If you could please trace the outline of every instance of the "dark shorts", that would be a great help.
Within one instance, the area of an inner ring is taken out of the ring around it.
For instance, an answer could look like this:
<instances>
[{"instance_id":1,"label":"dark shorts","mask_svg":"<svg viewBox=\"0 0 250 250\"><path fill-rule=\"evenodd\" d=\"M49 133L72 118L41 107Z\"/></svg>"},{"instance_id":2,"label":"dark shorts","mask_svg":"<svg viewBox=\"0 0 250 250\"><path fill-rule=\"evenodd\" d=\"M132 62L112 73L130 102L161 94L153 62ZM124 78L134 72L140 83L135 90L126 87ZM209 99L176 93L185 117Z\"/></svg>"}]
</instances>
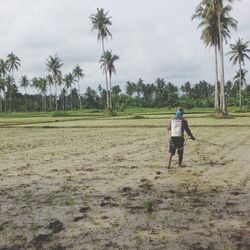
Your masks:
<instances>
[{"instance_id":1,"label":"dark shorts","mask_svg":"<svg viewBox=\"0 0 250 250\"><path fill-rule=\"evenodd\" d=\"M170 140L169 149L169 153L173 155L175 155L176 151L177 148L178 150L177 149L178 154L183 153L184 147L183 149L184 145L184 138L182 137L172 137Z\"/></svg>"}]
</instances>

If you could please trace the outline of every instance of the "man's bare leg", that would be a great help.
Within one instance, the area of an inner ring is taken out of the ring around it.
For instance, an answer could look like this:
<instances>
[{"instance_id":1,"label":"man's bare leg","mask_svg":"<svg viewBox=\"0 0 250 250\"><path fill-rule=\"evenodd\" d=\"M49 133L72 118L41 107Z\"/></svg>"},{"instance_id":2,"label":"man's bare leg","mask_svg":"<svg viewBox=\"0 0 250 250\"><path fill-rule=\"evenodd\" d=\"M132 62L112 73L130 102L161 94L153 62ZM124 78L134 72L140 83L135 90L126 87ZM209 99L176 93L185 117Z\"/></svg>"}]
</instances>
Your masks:
<instances>
[{"instance_id":1,"label":"man's bare leg","mask_svg":"<svg viewBox=\"0 0 250 250\"><path fill-rule=\"evenodd\" d=\"M169 159L167 168L170 169L171 167L171 163L173 154L172 156L171 152L169 155Z\"/></svg>"},{"instance_id":2,"label":"man's bare leg","mask_svg":"<svg viewBox=\"0 0 250 250\"><path fill-rule=\"evenodd\" d=\"M182 150L178 152L179 163L179 167L183 166L182 165L183 157L183 150Z\"/></svg>"}]
</instances>

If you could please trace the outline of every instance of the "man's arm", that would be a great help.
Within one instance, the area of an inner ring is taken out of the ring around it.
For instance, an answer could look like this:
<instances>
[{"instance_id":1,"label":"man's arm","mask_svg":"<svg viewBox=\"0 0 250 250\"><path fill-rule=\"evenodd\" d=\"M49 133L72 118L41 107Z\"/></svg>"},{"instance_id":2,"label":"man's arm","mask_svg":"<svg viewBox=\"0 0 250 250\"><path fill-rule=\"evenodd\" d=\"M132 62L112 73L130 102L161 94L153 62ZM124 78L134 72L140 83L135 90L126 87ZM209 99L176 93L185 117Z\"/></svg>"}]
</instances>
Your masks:
<instances>
[{"instance_id":1,"label":"man's arm","mask_svg":"<svg viewBox=\"0 0 250 250\"><path fill-rule=\"evenodd\" d=\"M184 125L184 129L193 141L194 139L195 141L195 138L192 133L190 129L189 128L187 120L185 120L183 121Z\"/></svg>"}]
</instances>

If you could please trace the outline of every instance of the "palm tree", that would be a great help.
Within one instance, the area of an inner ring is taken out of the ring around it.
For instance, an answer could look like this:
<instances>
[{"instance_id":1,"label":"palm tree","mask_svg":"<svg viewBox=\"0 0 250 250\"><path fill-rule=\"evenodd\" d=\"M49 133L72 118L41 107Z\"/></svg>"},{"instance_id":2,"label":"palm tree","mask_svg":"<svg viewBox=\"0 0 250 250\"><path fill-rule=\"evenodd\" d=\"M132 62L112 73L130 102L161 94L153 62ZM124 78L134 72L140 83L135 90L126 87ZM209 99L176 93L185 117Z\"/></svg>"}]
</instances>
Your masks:
<instances>
[{"instance_id":1,"label":"palm tree","mask_svg":"<svg viewBox=\"0 0 250 250\"><path fill-rule=\"evenodd\" d=\"M28 77L25 75L23 75L19 81L20 85L20 87L24 88L25 92L25 96L27 94L26 91L26 90L30 83Z\"/></svg>"},{"instance_id":2,"label":"palm tree","mask_svg":"<svg viewBox=\"0 0 250 250\"><path fill-rule=\"evenodd\" d=\"M61 68L63 65L63 64L60 58L56 55L53 57L54 56L49 56L47 60L47 68L49 72L52 76L54 85L55 85L55 96L56 110L57 112L57 85L60 84Z\"/></svg>"},{"instance_id":3,"label":"palm tree","mask_svg":"<svg viewBox=\"0 0 250 250\"><path fill-rule=\"evenodd\" d=\"M65 85L67 89L70 88L71 90L71 110L73 110L73 97L72 92L73 94L72 89L72 85L76 83L76 79L75 79L73 74L71 73L69 73L65 75L64 80Z\"/></svg>"},{"instance_id":4,"label":"palm tree","mask_svg":"<svg viewBox=\"0 0 250 250\"><path fill-rule=\"evenodd\" d=\"M93 25L92 30L98 30L98 34L97 38L98 42L101 38L102 47L102 51L103 55L105 51L104 44L104 39L106 39L109 37L113 38L112 37L112 35L108 28L108 26L112 25L112 22L110 21L111 17L108 16L108 12L105 13L104 9L102 7L101 9L97 8L97 12L96 14L92 14L90 17L91 20ZM106 84L106 90L108 94L108 85L107 70L107 69L104 68ZM109 109L110 104L108 95L107 96L107 106Z\"/></svg>"},{"instance_id":5,"label":"palm tree","mask_svg":"<svg viewBox=\"0 0 250 250\"><path fill-rule=\"evenodd\" d=\"M53 78L49 73L47 76L47 82L49 86L50 91L49 104L49 109L51 112L52 108L52 92Z\"/></svg>"},{"instance_id":6,"label":"palm tree","mask_svg":"<svg viewBox=\"0 0 250 250\"><path fill-rule=\"evenodd\" d=\"M112 93L111 81L112 73L116 74L116 70L114 64L115 61L119 59L119 57L118 56L114 54L113 56L112 51L106 50L108 51L105 51L100 60L101 64L101 69L102 67L105 72L107 70L109 74L109 100L110 106L108 107L112 110Z\"/></svg>"},{"instance_id":7,"label":"palm tree","mask_svg":"<svg viewBox=\"0 0 250 250\"><path fill-rule=\"evenodd\" d=\"M22 65L20 64L20 60L12 51L11 53L7 55L7 61L6 59L7 66L9 70L10 72L11 70L12 76L11 74L12 78L13 84L15 83L14 75L14 71L18 71L18 68ZM11 113L11 102L12 94L11 92L9 98L9 104L10 106L9 109ZM12 88L10 88L10 91L12 91Z\"/></svg>"},{"instance_id":8,"label":"palm tree","mask_svg":"<svg viewBox=\"0 0 250 250\"><path fill-rule=\"evenodd\" d=\"M12 102L12 93L14 82L14 78L10 75L9 74L6 78L6 83L7 89L9 100L9 112L11 112Z\"/></svg>"},{"instance_id":9,"label":"palm tree","mask_svg":"<svg viewBox=\"0 0 250 250\"><path fill-rule=\"evenodd\" d=\"M225 97L224 88L225 84L224 67L224 61L223 42L223 27L222 23L223 19L220 17L222 17L223 9L223 5L224 1L222 0L213 0L214 6L215 11L217 15L217 25L219 33L219 45L221 64L221 68L220 66L221 72L220 93L220 109L225 116L227 114L227 110L225 101ZM231 3L235 1L233 0L226 0Z\"/></svg>"},{"instance_id":10,"label":"palm tree","mask_svg":"<svg viewBox=\"0 0 250 250\"><path fill-rule=\"evenodd\" d=\"M250 49L248 49L249 43L249 41L248 41L244 43L242 39L239 38L236 42L235 44L230 44L231 51L228 52L227 55L231 55L230 59L228 60L233 61L234 66L237 63L239 63L239 77L240 81L239 88L239 104L241 108L242 104L241 95L243 82L241 81L243 80L242 73L243 73L242 66L243 65L245 64L245 59L246 59L250 60L250 58L248 54L250 51Z\"/></svg>"},{"instance_id":11,"label":"palm tree","mask_svg":"<svg viewBox=\"0 0 250 250\"><path fill-rule=\"evenodd\" d=\"M220 31L223 39L226 41L230 36L230 27L236 29L237 25L237 21L228 15L232 9L231 5L223 7L221 12L219 16L220 20L220 24L218 27L218 13L216 9L216 5L214 0L203 0L198 6L195 11L195 13L192 17L192 20L196 18L201 20L197 28L203 28L201 36L201 40L203 40L205 46L213 46L215 49L215 95L214 102L216 110L222 110L227 108L225 107L221 109L220 102L222 99L222 106L225 105L225 101L223 100L224 94L219 94L219 88L224 92L224 82L223 87L219 87L218 65L217 54L219 49L220 52L223 48L221 45ZM224 68L221 72L222 77L224 80ZM221 61L223 64L224 65L223 61Z\"/></svg>"},{"instance_id":12,"label":"palm tree","mask_svg":"<svg viewBox=\"0 0 250 250\"><path fill-rule=\"evenodd\" d=\"M6 91L7 87L6 78L7 73L9 70L7 66L7 62L2 59L0 59L0 73L1 83L4 95L4 102L5 106L4 111L7 112L7 98Z\"/></svg>"},{"instance_id":13,"label":"palm tree","mask_svg":"<svg viewBox=\"0 0 250 250\"><path fill-rule=\"evenodd\" d=\"M80 110L82 108L81 101L80 85L80 79L84 77L85 76L82 69L79 65L76 65L74 69L73 70L73 74L75 78L76 76L78 85L79 99L79 106Z\"/></svg>"}]
</instances>

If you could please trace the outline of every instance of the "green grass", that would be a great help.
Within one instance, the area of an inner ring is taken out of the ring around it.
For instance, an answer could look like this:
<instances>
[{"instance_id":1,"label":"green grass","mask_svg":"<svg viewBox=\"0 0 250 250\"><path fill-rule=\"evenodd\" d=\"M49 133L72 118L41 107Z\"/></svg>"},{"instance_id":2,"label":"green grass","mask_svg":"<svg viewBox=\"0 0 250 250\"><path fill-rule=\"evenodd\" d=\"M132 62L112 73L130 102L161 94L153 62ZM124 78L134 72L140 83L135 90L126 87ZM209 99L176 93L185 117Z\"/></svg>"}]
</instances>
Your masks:
<instances>
[{"instance_id":1,"label":"green grass","mask_svg":"<svg viewBox=\"0 0 250 250\"><path fill-rule=\"evenodd\" d=\"M165 124L164 120L170 119L175 114L175 109L157 108L129 108L122 111L116 111L112 114L108 113L104 110L88 109L84 109L75 111L39 112L28 112L20 113L15 112L11 113L0 113L0 127L19 125L27 125L42 124L47 126L61 124L65 126L71 125L68 122L72 122L72 125L83 126L86 124L91 124L91 126L99 125L124 124L131 124L130 120L142 120L140 124L156 125ZM214 120L220 119L223 124L224 117L217 116L214 110L209 108L205 109L201 108L200 109L196 108L196 109L185 110L185 116L188 120L191 119L191 125L193 117L195 122L197 117L202 121L198 122L203 124L202 120L206 119L210 123ZM244 118L250 117L250 113L243 112L238 114L238 109L231 107L230 110L230 114L228 118ZM67 122L67 124L63 123Z\"/></svg>"}]
</instances>

